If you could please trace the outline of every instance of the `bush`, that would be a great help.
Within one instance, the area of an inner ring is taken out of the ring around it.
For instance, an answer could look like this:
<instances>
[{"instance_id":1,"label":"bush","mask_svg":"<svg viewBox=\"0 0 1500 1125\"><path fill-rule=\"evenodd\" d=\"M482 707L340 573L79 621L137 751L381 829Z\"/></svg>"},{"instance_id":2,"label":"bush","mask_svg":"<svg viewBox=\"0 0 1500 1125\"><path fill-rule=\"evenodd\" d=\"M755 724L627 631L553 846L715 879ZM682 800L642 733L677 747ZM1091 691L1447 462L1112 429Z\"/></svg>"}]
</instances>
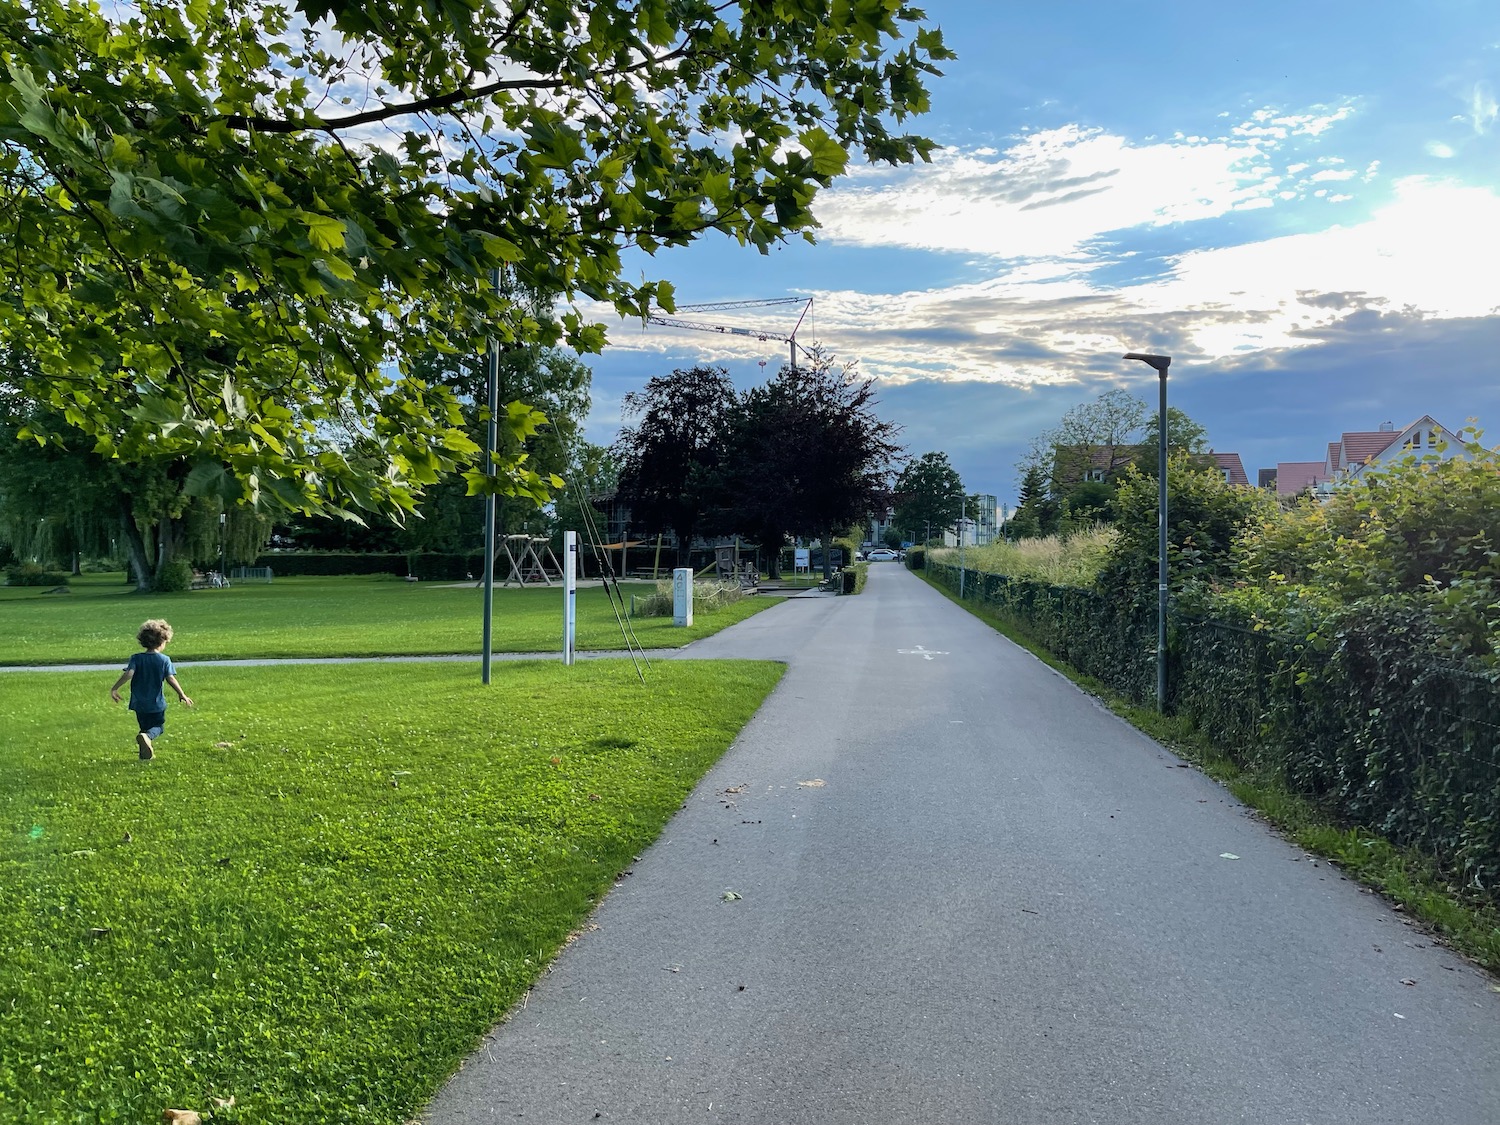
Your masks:
<instances>
[{"instance_id":1,"label":"bush","mask_svg":"<svg viewBox=\"0 0 1500 1125\"><path fill-rule=\"evenodd\" d=\"M186 559L174 558L164 565L154 577L152 587L157 592L167 593L184 592L191 589L193 574L192 564Z\"/></svg>"},{"instance_id":2,"label":"bush","mask_svg":"<svg viewBox=\"0 0 1500 1125\"><path fill-rule=\"evenodd\" d=\"M8 567L6 571L8 584L12 586L59 586L68 584L70 575L62 572L49 571L32 561Z\"/></svg>"},{"instance_id":3,"label":"bush","mask_svg":"<svg viewBox=\"0 0 1500 1125\"><path fill-rule=\"evenodd\" d=\"M738 584L711 580L694 582L693 601L694 612L711 613L744 598L745 593ZM644 596L635 596L634 614L641 617L672 616L674 611L673 583L669 581L659 581L654 592Z\"/></svg>"},{"instance_id":4,"label":"bush","mask_svg":"<svg viewBox=\"0 0 1500 1125\"><path fill-rule=\"evenodd\" d=\"M270 567L278 577L388 574L400 576L412 575L425 580L442 580L461 581L471 574L477 578L482 576L483 554L416 553L288 552L263 554L253 564L258 567ZM503 559L497 569L497 577L503 580L505 563Z\"/></svg>"},{"instance_id":5,"label":"bush","mask_svg":"<svg viewBox=\"0 0 1500 1125\"><path fill-rule=\"evenodd\" d=\"M841 572L841 593L847 595L861 593L865 587L869 568L869 563L857 563L852 566L844 568Z\"/></svg>"},{"instance_id":6,"label":"bush","mask_svg":"<svg viewBox=\"0 0 1500 1125\"><path fill-rule=\"evenodd\" d=\"M925 569L927 549L922 546L914 546L907 549L905 555L905 564L907 568L914 571Z\"/></svg>"},{"instance_id":7,"label":"bush","mask_svg":"<svg viewBox=\"0 0 1500 1125\"><path fill-rule=\"evenodd\" d=\"M1092 525L1068 535L1055 535L965 548L964 560L967 570L1026 578L1066 586L1092 587L1118 534L1112 526ZM955 548L936 549L933 558L949 565L956 564L958 554Z\"/></svg>"}]
</instances>

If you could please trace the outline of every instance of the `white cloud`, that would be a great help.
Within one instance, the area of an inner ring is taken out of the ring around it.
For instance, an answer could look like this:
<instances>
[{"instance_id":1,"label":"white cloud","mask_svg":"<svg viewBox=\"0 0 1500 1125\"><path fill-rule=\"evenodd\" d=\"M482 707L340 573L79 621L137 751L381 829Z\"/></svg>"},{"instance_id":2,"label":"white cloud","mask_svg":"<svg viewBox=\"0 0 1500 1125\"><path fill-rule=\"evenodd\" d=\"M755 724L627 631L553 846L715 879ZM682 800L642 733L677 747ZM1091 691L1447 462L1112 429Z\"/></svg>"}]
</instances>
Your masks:
<instances>
[{"instance_id":1,"label":"white cloud","mask_svg":"<svg viewBox=\"0 0 1500 1125\"><path fill-rule=\"evenodd\" d=\"M1500 105L1497 101L1493 89L1488 82L1477 82L1470 92L1468 108L1469 112L1468 119L1475 133L1479 135L1485 135L1500 116Z\"/></svg>"},{"instance_id":2,"label":"white cloud","mask_svg":"<svg viewBox=\"0 0 1500 1125\"><path fill-rule=\"evenodd\" d=\"M1119 135L1075 125L1031 133L1005 149L942 150L930 165L898 170L863 168L818 199L824 241L979 254L1003 258L1085 258L1100 237L1122 230L1216 218L1234 211L1266 207L1283 185L1282 179L1308 169L1308 163L1295 163L1280 173L1274 166L1276 151L1294 137L1315 137L1353 113L1352 105L1293 115L1263 109L1222 137L1187 136L1136 144ZM1356 173L1325 167L1312 180L1350 179ZM1342 164L1340 157L1322 156L1319 164Z\"/></svg>"},{"instance_id":3,"label":"white cloud","mask_svg":"<svg viewBox=\"0 0 1500 1125\"><path fill-rule=\"evenodd\" d=\"M1450 146L1441 142L1434 141L1426 143L1425 150L1427 154L1439 159L1452 159L1456 154L1455 150Z\"/></svg>"},{"instance_id":4,"label":"white cloud","mask_svg":"<svg viewBox=\"0 0 1500 1125\"><path fill-rule=\"evenodd\" d=\"M1071 260L1037 261L989 280L950 288L882 295L847 291L819 292L816 307L817 335L842 356L860 358L863 371L894 383L928 380L992 381L1023 385L1073 381L1123 351L1162 346L1188 364L1264 350L1309 346L1359 313L1390 312L1423 319L1478 317L1500 311L1500 299L1490 287L1474 283L1500 255L1500 193L1423 177L1398 181L1392 201L1360 223L1240 245L1194 251L1178 258L1156 279L1113 287L1098 270L1079 270ZM780 358L785 345L653 329L643 336L625 329L615 331L614 346L667 351L702 346L706 357ZM1347 202L1346 195L1328 195L1328 202Z\"/></svg>"}]
</instances>

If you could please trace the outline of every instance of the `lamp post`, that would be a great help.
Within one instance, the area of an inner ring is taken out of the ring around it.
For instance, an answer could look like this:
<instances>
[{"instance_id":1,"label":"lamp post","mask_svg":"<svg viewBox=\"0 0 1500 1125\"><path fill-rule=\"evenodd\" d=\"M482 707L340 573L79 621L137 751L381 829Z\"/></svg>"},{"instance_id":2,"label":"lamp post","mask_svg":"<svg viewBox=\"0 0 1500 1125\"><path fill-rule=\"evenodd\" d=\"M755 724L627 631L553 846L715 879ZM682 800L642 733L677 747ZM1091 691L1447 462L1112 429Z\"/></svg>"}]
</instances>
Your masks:
<instances>
[{"instance_id":1,"label":"lamp post","mask_svg":"<svg viewBox=\"0 0 1500 1125\"><path fill-rule=\"evenodd\" d=\"M1158 713L1164 713L1166 688L1166 633L1168 585L1167 538L1168 497L1167 492L1167 382L1171 356L1137 353L1128 353L1122 358L1143 362L1157 371L1159 379L1158 448L1158 548L1159 552L1158 575L1157 700Z\"/></svg>"},{"instance_id":2,"label":"lamp post","mask_svg":"<svg viewBox=\"0 0 1500 1125\"><path fill-rule=\"evenodd\" d=\"M484 503L484 529L485 551L483 586L482 633L482 684L490 685L492 669L493 573L495 561L496 533L496 496L492 487L486 493ZM485 449L485 474L492 486L495 474L495 459L498 443L498 390L499 366L497 333L488 338L485 357L486 363L488 416ZM501 285L500 272L497 268L491 271L491 284L498 295Z\"/></svg>"}]
</instances>

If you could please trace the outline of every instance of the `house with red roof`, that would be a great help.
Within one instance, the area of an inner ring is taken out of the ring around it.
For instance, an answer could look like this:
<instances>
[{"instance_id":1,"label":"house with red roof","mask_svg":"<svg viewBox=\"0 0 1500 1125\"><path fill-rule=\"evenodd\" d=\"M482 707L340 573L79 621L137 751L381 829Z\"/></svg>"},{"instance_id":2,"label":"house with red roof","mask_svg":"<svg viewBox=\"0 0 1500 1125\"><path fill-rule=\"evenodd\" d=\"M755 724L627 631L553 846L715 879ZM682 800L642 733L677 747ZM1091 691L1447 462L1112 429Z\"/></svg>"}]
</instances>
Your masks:
<instances>
[{"instance_id":1,"label":"house with red roof","mask_svg":"<svg viewBox=\"0 0 1500 1125\"><path fill-rule=\"evenodd\" d=\"M1338 484L1358 478L1373 466L1390 464L1406 456L1446 458L1462 454L1461 439L1427 414L1399 429L1390 422L1382 423L1376 431L1350 431L1342 433L1339 439L1328 443L1324 460L1320 462L1282 462L1277 465L1274 480L1277 496L1288 497L1308 491L1324 497Z\"/></svg>"}]
</instances>

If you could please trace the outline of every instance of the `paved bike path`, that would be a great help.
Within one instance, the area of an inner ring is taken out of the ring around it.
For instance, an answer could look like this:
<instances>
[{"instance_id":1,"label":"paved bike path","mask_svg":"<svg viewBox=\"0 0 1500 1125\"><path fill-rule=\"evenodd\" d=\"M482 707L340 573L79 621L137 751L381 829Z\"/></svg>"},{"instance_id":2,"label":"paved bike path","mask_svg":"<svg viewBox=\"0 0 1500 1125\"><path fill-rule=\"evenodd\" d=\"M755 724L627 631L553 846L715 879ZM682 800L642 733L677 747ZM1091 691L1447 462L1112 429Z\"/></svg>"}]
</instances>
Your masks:
<instances>
[{"instance_id":1,"label":"paved bike path","mask_svg":"<svg viewBox=\"0 0 1500 1125\"><path fill-rule=\"evenodd\" d=\"M1387 905L1275 836L1221 789L899 567L874 566L862 597L785 604L694 644L679 657L783 658L790 667L776 691L509 1021L496 1029L421 1118L430 1125L509 1121L867 1125L918 1123L1482 1122L1500 1120L1500 999L1482 973L1413 930Z\"/></svg>"}]
</instances>

